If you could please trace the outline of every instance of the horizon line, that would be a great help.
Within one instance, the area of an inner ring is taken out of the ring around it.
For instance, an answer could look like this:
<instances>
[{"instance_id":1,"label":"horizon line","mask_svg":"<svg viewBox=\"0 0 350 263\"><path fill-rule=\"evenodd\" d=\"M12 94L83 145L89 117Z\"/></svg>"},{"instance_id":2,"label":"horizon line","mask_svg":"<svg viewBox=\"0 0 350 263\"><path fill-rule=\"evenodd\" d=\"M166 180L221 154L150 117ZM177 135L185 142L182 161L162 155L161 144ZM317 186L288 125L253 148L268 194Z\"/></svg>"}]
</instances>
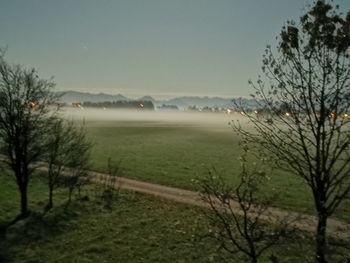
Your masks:
<instances>
[{"instance_id":1,"label":"horizon line","mask_svg":"<svg viewBox=\"0 0 350 263\"><path fill-rule=\"evenodd\" d=\"M162 100L167 99L165 100L175 99L181 97L189 97L210 98L219 98L224 99L243 98L248 99L252 97L244 95L211 95L185 94L181 93L177 94L160 94L150 93L141 95L140 93L133 93L135 94L130 93L128 94L119 92L119 93L100 92L88 91L77 90L67 89L65 90L61 89L63 90L58 90L55 92L74 92L85 93L94 95L105 94L103 95L116 96L120 95L127 98L138 99L147 96L149 96L153 98L158 100Z\"/></svg>"}]
</instances>

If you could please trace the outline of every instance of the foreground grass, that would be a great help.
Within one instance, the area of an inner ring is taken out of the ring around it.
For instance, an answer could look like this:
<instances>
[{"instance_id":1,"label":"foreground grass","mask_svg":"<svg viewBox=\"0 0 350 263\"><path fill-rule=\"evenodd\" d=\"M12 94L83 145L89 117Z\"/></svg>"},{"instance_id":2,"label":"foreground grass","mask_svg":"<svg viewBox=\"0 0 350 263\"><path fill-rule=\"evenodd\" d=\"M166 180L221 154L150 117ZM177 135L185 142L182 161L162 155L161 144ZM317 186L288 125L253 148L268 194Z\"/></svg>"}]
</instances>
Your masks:
<instances>
[{"instance_id":1,"label":"foreground grass","mask_svg":"<svg viewBox=\"0 0 350 263\"><path fill-rule=\"evenodd\" d=\"M204 125L192 125L187 123L147 121L87 121L86 126L90 137L94 144L92 158L92 168L105 173L107 160L110 156L115 162L119 162L124 169L123 176L168 185L189 189L197 189L197 185L193 183L193 179L199 179L208 174L208 169L215 167L229 183L236 184L240 171L239 155L240 157L239 139L225 122L220 127ZM278 171L274 171L268 174L270 179L264 191L279 197L275 199L274 206L286 209L314 214L314 207L310 191L300 178ZM337 212L335 216L350 223L350 201L346 201Z\"/></svg>"},{"instance_id":2,"label":"foreground grass","mask_svg":"<svg viewBox=\"0 0 350 263\"><path fill-rule=\"evenodd\" d=\"M188 262L192 261L199 262L217 262L218 258L213 247L201 241L195 241L196 225L189 217L194 216L195 212L183 207L181 211L175 205L167 203L161 204L143 196L124 193L120 197L117 208L110 210L104 208L102 204L87 202L88 203L75 202L67 210L61 207L44 216L35 215L9 229L4 246L5 252L3 256L6 262Z\"/></svg>"},{"instance_id":3,"label":"foreground grass","mask_svg":"<svg viewBox=\"0 0 350 263\"><path fill-rule=\"evenodd\" d=\"M29 190L30 209L35 212L27 219L19 222L7 229L6 237L0 236L0 262L187 262L191 261L200 262L217 261L218 256L213 244L200 241L197 235L197 227L203 226L203 217L198 216L198 210L184 205L180 206L170 202L165 202L146 196L129 192L122 192L114 202L112 209L107 209L101 199L95 197L95 186L88 186L89 197L83 201L75 201L66 207L66 193L62 190L58 191L55 198L56 208L44 215L42 211L47 199L46 187L40 178L33 178ZM0 179L0 224L4 226L8 222L12 220L18 213L18 195L15 184L11 181L11 177L2 175Z\"/></svg>"},{"instance_id":4,"label":"foreground grass","mask_svg":"<svg viewBox=\"0 0 350 263\"><path fill-rule=\"evenodd\" d=\"M74 201L66 207L66 192L60 189L55 196L55 208L47 214L42 214L42 209L47 200L46 188L41 178L33 178L30 187L30 199L32 214L28 219L23 220L8 228L5 234L0 234L0 262L222 262L227 259L236 262L248 262L237 254L229 255L220 250L214 240L206 237L210 229L209 225L200 208L175 203L140 194L129 192L121 192L114 201L111 209L106 208L104 201L96 195L96 189L94 185L89 186L83 194L89 197ZM281 262L303 262L311 256L311 248L309 239L299 239L286 242L267 254L261 262L270 262L269 257L272 253L278 257ZM18 207L17 190L14 183L9 180L11 177L0 175L0 224L4 225L17 214Z\"/></svg>"}]
</instances>

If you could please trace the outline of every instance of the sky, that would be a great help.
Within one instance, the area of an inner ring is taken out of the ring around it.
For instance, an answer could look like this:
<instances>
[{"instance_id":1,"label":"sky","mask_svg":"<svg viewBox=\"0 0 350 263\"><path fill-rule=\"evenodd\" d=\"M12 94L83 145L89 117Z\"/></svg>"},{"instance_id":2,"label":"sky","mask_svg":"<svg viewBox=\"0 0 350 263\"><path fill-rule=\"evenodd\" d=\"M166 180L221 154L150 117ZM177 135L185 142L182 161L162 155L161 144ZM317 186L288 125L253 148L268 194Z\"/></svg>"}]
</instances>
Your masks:
<instances>
[{"instance_id":1,"label":"sky","mask_svg":"<svg viewBox=\"0 0 350 263\"><path fill-rule=\"evenodd\" d=\"M256 79L261 72L261 58L266 45L276 46L277 42L276 37L287 20L292 19L297 20L306 10L306 6L312 0L58 0L0 0L0 47L7 47L6 58L11 62L38 69L40 76L44 78L54 77L57 90L71 90L98 93L122 94L133 97L148 95L160 98L180 96L215 96L228 97L247 96L253 92L247 81ZM350 8L350 0L334 0L345 14Z\"/></svg>"}]
</instances>

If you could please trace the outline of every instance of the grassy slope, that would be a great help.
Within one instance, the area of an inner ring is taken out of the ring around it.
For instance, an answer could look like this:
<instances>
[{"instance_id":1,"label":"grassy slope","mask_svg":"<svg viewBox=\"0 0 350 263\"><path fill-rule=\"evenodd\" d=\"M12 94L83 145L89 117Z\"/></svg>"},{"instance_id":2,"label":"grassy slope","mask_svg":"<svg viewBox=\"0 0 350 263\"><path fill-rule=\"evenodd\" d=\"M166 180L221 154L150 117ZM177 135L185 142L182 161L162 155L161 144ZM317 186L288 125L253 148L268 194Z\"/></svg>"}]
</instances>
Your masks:
<instances>
[{"instance_id":1,"label":"grassy slope","mask_svg":"<svg viewBox=\"0 0 350 263\"><path fill-rule=\"evenodd\" d=\"M207 174L209 169L215 166L230 182L235 183L239 172L239 159L240 152L238 139L228 126L223 129L214 129L210 127L193 126L159 122L125 122L99 121L97 122L87 122L87 127L89 134L94 143L93 156L93 170L105 171L107 157L112 157L115 161L122 160L122 165L126 170L125 176L167 185L171 185L184 188L193 189L197 188L192 181ZM270 181L266 188L267 193L273 191L280 197L276 199L275 206L309 213L313 213L312 198L304 183L298 178L284 173L275 171L270 176ZM337 217L350 221L350 202L346 202L337 212Z\"/></svg>"},{"instance_id":2,"label":"grassy slope","mask_svg":"<svg viewBox=\"0 0 350 263\"><path fill-rule=\"evenodd\" d=\"M117 202L115 202L112 210L106 209L100 199L94 198L94 186L90 187L89 201L75 201L66 210L64 205L66 196L64 191L59 191L55 198L56 208L51 212L42 217L41 211L47 199L46 187L40 179L33 178L30 187L30 202L32 211L37 211L30 218L19 222L7 230L6 238L0 235L0 262L116 262L222 262L215 244L212 240L200 238L208 232L208 225L199 208L178 204L139 194L127 192L122 192ZM8 178L0 174L0 225L16 216L18 203L16 186ZM282 262L296 262L304 259L309 247L304 245L297 248L299 253L289 243L287 247L276 248L276 253L283 258ZM229 256L235 258L234 262L245 262L245 260L238 260L238 256ZM270 262L266 259L261 262Z\"/></svg>"}]
</instances>

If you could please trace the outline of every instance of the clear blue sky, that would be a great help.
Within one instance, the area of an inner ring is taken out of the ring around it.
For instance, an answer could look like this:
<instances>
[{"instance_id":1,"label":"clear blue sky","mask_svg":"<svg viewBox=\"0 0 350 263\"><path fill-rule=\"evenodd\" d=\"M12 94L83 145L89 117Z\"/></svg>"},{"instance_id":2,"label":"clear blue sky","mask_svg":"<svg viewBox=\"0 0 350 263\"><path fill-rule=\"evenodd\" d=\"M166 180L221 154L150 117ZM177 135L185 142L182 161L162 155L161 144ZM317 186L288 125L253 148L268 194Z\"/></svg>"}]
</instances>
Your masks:
<instances>
[{"instance_id":1,"label":"clear blue sky","mask_svg":"<svg viewBox=\"0 0 350 263\"><path fill-rule=\"evenodd\" d=\"M247 82L249 78L255 79L260 72L262 54L266 44L276 45L275 38L287 19L296 19L305 12L305 7L311 0L125 0L1 0L0 11L0 47L8 46L7 60L27 66L38 68L41 77L53 76L59 90L73 90L95 92L120 93L131 96L145 95L164 96L187 95L214 96L246 96L252 92ZM350 9L350 0L335 0L344 12Z\"/></svg>"}]
</instances>

